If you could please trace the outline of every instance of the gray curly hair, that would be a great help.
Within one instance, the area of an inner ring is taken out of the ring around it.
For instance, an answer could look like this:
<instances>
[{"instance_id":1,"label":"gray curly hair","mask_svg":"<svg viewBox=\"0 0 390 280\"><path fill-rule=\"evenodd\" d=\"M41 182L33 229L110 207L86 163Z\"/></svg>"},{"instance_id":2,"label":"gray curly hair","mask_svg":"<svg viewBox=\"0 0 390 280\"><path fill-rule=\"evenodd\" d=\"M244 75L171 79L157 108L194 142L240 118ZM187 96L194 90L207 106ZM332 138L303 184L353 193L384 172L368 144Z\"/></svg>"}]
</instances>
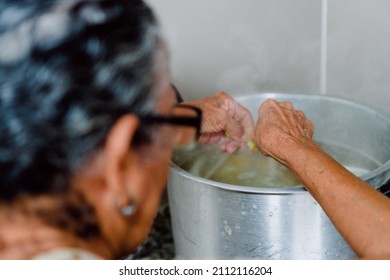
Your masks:
<instances>
[{"instance_id":1,"label":"gray curly hair","mask_svg":"<svg viewBox=\"0 0 390 280\"><path fill-rule=\"evenodd\" d=\"M139 115L149 112L153 109L156 97L154 84L156 75L155 62L156 50L161 42L155 17L150 9L143 1L129 0L92 0L88 1L76 0L0 0L0 188L0 201L11 201L22 194L36 195L43 194L60 194L65 192L69 183L70 175L101 147L111 126L124 114L132 113ZM134 145L147 141L150 136L145 128L141 128L135 138Z\"/></svg>"}]
</instances>

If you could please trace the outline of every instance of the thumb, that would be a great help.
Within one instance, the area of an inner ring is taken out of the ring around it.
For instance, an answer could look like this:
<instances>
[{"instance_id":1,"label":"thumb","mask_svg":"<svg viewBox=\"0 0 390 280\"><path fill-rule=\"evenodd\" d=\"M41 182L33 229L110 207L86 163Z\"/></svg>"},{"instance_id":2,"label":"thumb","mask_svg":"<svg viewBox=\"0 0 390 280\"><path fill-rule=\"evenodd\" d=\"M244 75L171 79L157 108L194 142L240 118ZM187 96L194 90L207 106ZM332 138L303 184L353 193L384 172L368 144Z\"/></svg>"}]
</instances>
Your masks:
<instances>
[{"instance_id":1,"label":"thumb","mask_svg":"<svg viewBox=\"0 0 390 280\"><path fill-rule=\"evenodd\" d=\"M245 133L244 129L240 123L233 118L229 117L228 118L225 123L225 131L231 135L232 137L241 138L243 137Z\"/></svg>"}]
</instances>

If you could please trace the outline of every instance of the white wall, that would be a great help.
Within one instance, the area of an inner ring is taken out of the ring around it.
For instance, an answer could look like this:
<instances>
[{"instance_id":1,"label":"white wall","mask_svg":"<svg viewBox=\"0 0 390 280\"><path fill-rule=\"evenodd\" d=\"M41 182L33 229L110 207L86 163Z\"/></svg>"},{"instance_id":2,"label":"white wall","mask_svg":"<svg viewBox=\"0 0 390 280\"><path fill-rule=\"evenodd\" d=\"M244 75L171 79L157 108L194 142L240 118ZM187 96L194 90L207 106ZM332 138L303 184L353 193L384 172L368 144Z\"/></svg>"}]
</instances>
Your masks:
<instances>
[{"instance_id":1,"label":"white wall","mask_svg":"<svg viewBox=\"0 0 390 280\"><path fill-rule=\"evenodd\" d=\"M277 92L318 94L320 90L321 10L321 0L148 0L159 17L170 47L173 80L187 100L207 96L218 90L228 91L232 96L251 92ZM339 96L365 103L382 110L390 111L388 107L390 100L390 26L390 0L328 0L327 94Z\"/></svg>"},{"instance_id":2,"label":"white wall","mask_svg":"<svg viewBox=\"0 0 390 280\"><path fill-rule=\"evenodd\" d=\"M390 113L390 1L386 0L329 0L328 65L328 90L329 94L337 95L371 105L389 113Z\"/></svg>"}]
</instances>

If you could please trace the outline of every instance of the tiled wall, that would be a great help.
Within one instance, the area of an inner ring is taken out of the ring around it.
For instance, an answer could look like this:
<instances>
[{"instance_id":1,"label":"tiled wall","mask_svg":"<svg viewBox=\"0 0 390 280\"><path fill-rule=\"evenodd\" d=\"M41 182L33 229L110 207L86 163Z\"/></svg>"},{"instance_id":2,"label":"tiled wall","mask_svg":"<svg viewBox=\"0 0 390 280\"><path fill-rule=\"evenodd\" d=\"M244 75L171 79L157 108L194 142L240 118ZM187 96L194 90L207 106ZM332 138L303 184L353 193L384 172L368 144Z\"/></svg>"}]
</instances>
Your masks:
<instances>
[{"instance_id":1,"label":"tiled wall","mask_svg":"<svg viewBox=\"0 0 390 280\"><path fill-rule=\"evenodd\" d=\"M386 0L329 0L328 49L328 72L327 87L329 94L340 96L371 105L384 111L390 114L390 1Z\"/></svg>"},{"instance_id":2,"label":"tiled wall","mask_svg":"<svg viewBox=\"0 0 390 280\"><path fill-rule=\"evenodd\" d=\"M321 26L322 0L148 0L159 16L170 48L173 80L182 92L186 99L195 99L209 95L218 90L222 90L234 95L257 92L275 92L317 94L321 92L320 82ZM390 0L328 0L326 94L343 97L373 106L380 110L389 112L390 90Z\"/></svg>"}]
</instances>

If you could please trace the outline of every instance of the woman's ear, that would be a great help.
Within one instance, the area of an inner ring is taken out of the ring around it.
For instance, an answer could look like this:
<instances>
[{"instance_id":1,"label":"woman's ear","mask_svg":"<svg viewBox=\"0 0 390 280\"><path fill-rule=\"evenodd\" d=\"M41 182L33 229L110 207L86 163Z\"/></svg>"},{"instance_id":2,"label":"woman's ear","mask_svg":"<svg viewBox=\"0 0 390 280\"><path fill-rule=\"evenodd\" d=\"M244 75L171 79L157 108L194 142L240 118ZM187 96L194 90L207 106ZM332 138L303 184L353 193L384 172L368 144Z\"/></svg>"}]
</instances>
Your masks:
<instances>
[{"instance_id":1,"label":"woman's ear","mask_svg":"<svg viewBox=\"0 0 390 280\"><path fill-rule=\"evenodd\" d=\"M129 155L133 138L139 126L139 118L130 114L122 117L116 122L109 132L106 141L104 148L105 160L106 160L104 174L106 185L118 195L122 195L127 196L125 187L124 176L129 164L136 164L135 162L131 163L131 159Z\"/></svg>"}]
</instances>

